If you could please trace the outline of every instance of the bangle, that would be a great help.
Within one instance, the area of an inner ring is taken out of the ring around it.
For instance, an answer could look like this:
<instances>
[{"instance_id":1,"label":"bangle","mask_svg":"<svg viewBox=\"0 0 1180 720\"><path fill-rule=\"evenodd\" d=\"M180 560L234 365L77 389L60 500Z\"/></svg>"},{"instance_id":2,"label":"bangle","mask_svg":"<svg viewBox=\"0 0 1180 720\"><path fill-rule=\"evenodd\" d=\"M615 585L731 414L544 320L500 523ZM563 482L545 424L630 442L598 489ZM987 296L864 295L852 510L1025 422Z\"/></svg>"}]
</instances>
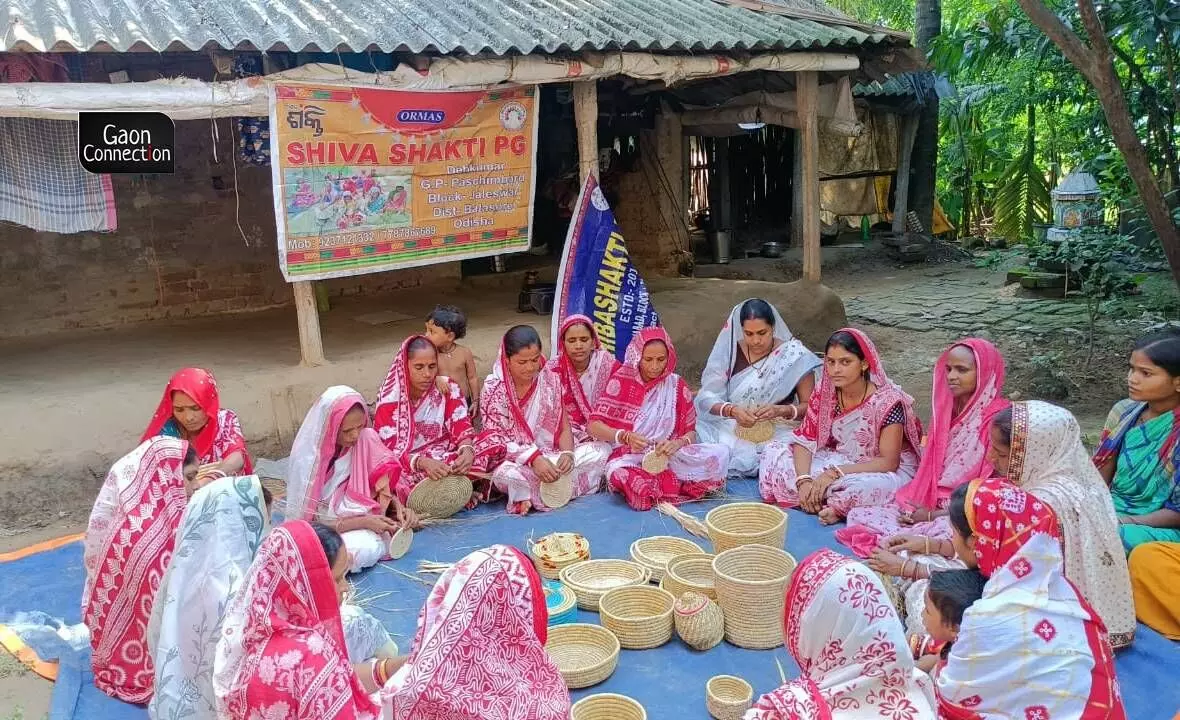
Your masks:
<instances>
[{"instance_id":1,"label":"bangle","mask_svg":"<svg viewBox=\"0 0 1180 720\"><path fill-rule=\"evenodd\" d=\"M797 487L799 483L806 481L814 481L814 478L809 474L805 474L797 476L796 481Z\"/></svg>"},{"instance_id":2,"label":"bangle","mask_svg":"<svg viewBox=\"0 0 1180 720\"><path fill-rule=\"evenodd\" d=\"M844 471L842 470L840 466L832 466L832 470L836 473L837 478L843 478L845 475Z\"/></svg>"},{"instance_id":3,"label":"bangle","mask_svg":"<svg viewBox=\"0 0 1180 720\"><path fill-rule=\"evenodd\" d=\"M924 554L930 555L930 540L929 536L925 536L925 550Z\"/></svg>"},{"instance_id":4,"label":"bangle","mask_svg":"<svg viewBox=\"0 0 1180 720\"><path fill-rule=\"evenodd\" d=\"M620 429L621 430L617 430L614 436L614 442L617 444L621 444L622 442L621 438L625 431Z\"/></svg>"},{"instance_id":5,"label":"bangle","mask_svg":"<svg viewBox=\"0 0 1180 720\"><path fill-rule=\"evenodd\" d=\"M720 417L731 417L728 413L731 408L732 410L732 403L727 402L722 405L720 412Z\"/></svg>"},{"instance_id":6,"label":"bangle","mask_svg":"<svg viewBox=\"0 0 1180 720\"><path fill-rule=\"evenodd\" d=\"M798 416L798 408L793 404L789 405L791 412L791 416L788 420L796 420Z\"/></svg>"}]
</instances>

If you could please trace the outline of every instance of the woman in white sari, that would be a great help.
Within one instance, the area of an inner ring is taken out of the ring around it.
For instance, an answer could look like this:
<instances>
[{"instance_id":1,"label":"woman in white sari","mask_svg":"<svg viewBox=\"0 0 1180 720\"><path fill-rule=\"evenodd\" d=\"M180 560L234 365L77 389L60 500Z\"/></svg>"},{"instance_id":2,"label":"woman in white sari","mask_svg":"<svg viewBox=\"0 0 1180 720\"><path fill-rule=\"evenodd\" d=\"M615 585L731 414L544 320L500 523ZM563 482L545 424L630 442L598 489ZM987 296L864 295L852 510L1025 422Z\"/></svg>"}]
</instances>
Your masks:
<instances>
[{"instance_id":1,"label":"woman in white sari","mask_svg":"<svg viewBox=\"0 0 1180 720\"><path fill-rule=\"evenodd\" d=\"M762 299L754 298L734 306L710 353L695 401L697 412L696 432L700 442L725 444L731 449L729 471L744 476L757 476L762 451L769 441L786 439L790 431L784 422L774 422L775 434L770 440L756 444L736 436L738 426L749 428L761 420L801 420L815 383L815 370L821 366L821 360L793 336L777 309Z\"/></svg>"}]
</instances>

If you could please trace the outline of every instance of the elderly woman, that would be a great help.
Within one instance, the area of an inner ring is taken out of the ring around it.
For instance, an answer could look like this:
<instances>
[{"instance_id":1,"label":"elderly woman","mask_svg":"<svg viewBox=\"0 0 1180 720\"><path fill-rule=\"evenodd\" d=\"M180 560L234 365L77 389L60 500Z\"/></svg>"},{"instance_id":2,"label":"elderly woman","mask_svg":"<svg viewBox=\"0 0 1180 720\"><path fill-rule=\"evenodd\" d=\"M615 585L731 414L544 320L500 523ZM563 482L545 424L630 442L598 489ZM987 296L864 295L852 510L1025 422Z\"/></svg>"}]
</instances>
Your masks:
<instances>
[{"instance_id":1,"label":"elderly woman","mask_svg":"<svg viewBox=\"0 0 1180 720\"><path fill-rule=\"evenodd\" d=\"M221 408L218 387L211 372L199 368L185 368L174 374L166 386L155 413L141 438L141 442L160 435L178 438L187 441L195 450L202 468L201 477L220 477L252 473L252 466L238 418L232 410Z\"/></svg>"},{"instance_id":2,"label":"elderly woman","mask_svg":"<svg viewBox=\"0 0 1180 720\"><path fill-rule=\"evenodd\" d=\"M785 440L790 432L784 421L794 421L802 418L815 383L815 372L822 362L793 336L777 309L762 299L750 299L733 307L711 351L701 379L701 390L696 394L697 436L704 443L723 443L730 448L730 472L746 476L757 475L761 454L769 440L756 443L739 437L739 428L751 428L758 422L774 422L774 440Z\"/></svg>"}]
</instances>

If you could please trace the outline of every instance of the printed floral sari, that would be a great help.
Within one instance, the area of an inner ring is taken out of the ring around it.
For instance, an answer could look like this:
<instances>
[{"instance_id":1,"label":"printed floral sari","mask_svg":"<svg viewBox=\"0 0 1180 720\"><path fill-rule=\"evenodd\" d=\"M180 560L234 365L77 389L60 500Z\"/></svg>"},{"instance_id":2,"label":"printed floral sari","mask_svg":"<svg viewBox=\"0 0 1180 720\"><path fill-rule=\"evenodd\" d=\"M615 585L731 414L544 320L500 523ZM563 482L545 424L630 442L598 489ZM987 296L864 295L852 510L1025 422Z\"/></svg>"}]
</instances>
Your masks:
<instances>
[{"instance_id":1,"label":"printed floral sari","mask_svg":"<svg viewBox=\"0 0 1180 720\"><path fill-rule=\"evenodd\" d=\"M575 442L583 442L591 440L587 430L589 419L611 376L619 365L613 354L603 348L592 320L584 315L571 315L562 322L559 329L556 370L561 382L563 403L570 423ZM579 375L564 350L564 337L569 329L579 324L585 326L590 332L594 348L590 356L587 368Z\"/></svg>"},{"instance_id":2,"label":"printed floral sari","mask_svg":"<svg viewBox=\"0 0 1180 720\"><path fill-rule=\"evenodd\" d=\"M201 465L219 462L235 452L242 452L244 464L241 474L248 475L252 473L252 461L247 451L240 423L237 416L232 410L221 408L217 384L211 372L198 368L187 368L179 371L171 378L164 391L160 402L146 430L141 438L141 442L160 435L181 438L183 434L174 417L173 406L173 394L178 391L190 396L207 413L208 421L203 429L189 441L196 451Z\"/></svg>"}]
</instances>

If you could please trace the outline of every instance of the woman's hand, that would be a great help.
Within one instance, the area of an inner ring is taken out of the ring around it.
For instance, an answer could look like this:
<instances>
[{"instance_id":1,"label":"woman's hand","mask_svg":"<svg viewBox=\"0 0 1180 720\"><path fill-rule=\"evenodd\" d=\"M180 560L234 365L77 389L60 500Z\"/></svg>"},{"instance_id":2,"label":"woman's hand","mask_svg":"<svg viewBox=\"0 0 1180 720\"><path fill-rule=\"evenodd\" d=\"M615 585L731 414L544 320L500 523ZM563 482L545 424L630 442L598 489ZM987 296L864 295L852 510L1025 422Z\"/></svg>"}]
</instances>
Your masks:
<instances>
[{"instance_id":1,"label":"woman's hand","mask_svg":"<svg viewBox=\"0 0 1180 720\"><path fill-rule=\"evenodd\" d=\"M866 562L867 566L873 570L888 575L896 577L901 577L904 560L899 556L892 552L878 548L871 555Z\"/></svg>"},{"instance_id":2,"label":"woman's hand","mask_svg":"<svg viewBox=\"0 0 1180 720\"><path fill-rule=\"evenodd\" d=\"M918 554L927 554L927 547L932 551L937 550L939 543L932 542L930 538L914 535L900 534L889 537L885 541L883 547L889 551L895 553L903 551Z\"/></svg>"},{"instance_id":3,"label":"woman's hand","mask_svg":"<svg viewBox=\"0 0 1180 720\"><path fill-rule=\"evenodd\" d=\"M423 455L418 457L416 464L419 471L424 473L429 480L439 480L451 474L451 467L447 464L427 456Z\"/></svg>"},{"instance_id":4,"label":"woman's hand","mask_svg":"<svg viewBox=\"0 0 1180 720\"><path fill-rule=\"evenodd\" d=\"M421 520L413 510L403 505L395 500L394 505L396 521L403 527L408 527L411 529L417 529L421 527Z\"/></svg>"},{"instance_id":5,"label":"woman's hand","mask_svg":"<svg viewBox=\"0 0 1180 720\"><path fill-rule=\"evenodd\" d=\"M741 426L747 428L751 427L760 420L754 408L748 408L734 405L731 409L731 417Z\"/></svg>"},{"instance_id":6,"label":"woman's hand","mask_svg":"<svg viewBox=\"0 0 1180 720\"><path fill-rule=\"evenodd\" d=\"M542 455L538 455L538 457L532 462L531 466L541 482L547 483L551 483L557 480L561 474L553 463Z\"/></svg>"},{"instance_id":7,"label":"woman's hand","mask_svg":"<svg viewBox=\"0 0 1180 720\"><path fill-rule=\"evenodd\" d=\"M458 475L466 475L473 465L474 457L474 452L471 446L464 446L459 449L456 459L451 465L451 472Z\"/></svg>"},{"instance_id":8,"label":"woman's hand","mask_svg":"<svg viewBox=\"0 0 1180 720\"><path fill-rule=\"evenodd\" d=\"M932 511L924 508L918 508L912 511L902 512L899 516L899 525L908 526L921 522L928 522L934 519Z\"/></svg>"},{"instance_id":9,"label":"woman's hand","mask_svg":"<svg viewBox=\"0 0 1180 720\"><path fill-rule=\"evenodd\" d=\"M401 526L399 522L386 516L369 515L364 518L362 528L379 534L396 532Z\"/></svg>"},{"instance_id":10,"label":"woman's hand","mask_svg":"<svg viewBox=\"0 0 1180 720\"><path fill-rule=\"evenodd\" d=\"M917 667L922 671L929 674L937 667L940 661L940 657L938 655L930 654L924 656L917 661Z\"/></svg>"},{"instance_id":11,"label":"woman's hand","mask_svg":"<svg viewBox=\"0 0 1180 720\"><path fill-rule=\"evenodd\" d=\"M817 513L823 508L824 492L824 488L819 483L812 479L804 480L801 485L797 485L797 492L799 496L800 505L804 511L813 514Z\"/></svg>"},{"instance_id":12,"label":"woman's hand","mask_svg":"<svg viewBox=\"0 0 1180 720\"><path fill-rule=\"evenodd\" d=\"M634 432L626 431L620 437L621 442L629 447L632 453L639 453L646 449L651 443L647 438Z\"/></svg>"},{"instance_id":13,"label":"woman's hand","mask_svg":"<svg viewBox=\"0 0 1180 720\"><path fill-rule=\"evenodd\" d=\"M684 446L684 441L677 439L671 439L660 442L656 445L654 452L669 457L675 453Z\"/></svg>"},{"instance_id":14,"label":"woman's hand","mask_svg":"<svg viewBox=\"0 0 1180 720\"><path fill-rule=\"evenodd\" d=\"M562 452L559 456L556 465L558 472L563 475L568 473L574 468L574 460L573 453L566 451L568 452Z\"/></svg>"}]
</instances>

